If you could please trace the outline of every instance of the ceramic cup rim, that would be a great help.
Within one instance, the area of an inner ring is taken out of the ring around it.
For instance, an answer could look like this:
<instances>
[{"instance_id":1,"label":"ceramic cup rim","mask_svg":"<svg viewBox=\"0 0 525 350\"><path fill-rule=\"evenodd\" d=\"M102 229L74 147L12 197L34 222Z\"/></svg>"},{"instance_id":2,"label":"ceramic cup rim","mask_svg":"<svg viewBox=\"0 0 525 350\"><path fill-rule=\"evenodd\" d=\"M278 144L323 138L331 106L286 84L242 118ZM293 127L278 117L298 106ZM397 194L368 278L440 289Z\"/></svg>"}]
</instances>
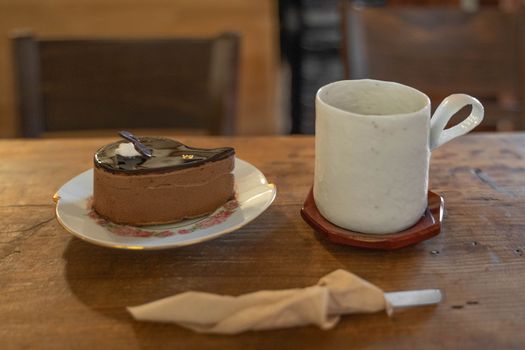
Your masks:
<instances>
[{"instance_id":1,"label":"ceramic cup rim","mask_svg":"<svg viewBox=\"0 0 525 350\"><path fill-rule=\"evenodd\" d=\"M409 117L430 110L430 98L422 92L412 87L396 82L371 79L358 79L354 80L340 80L325 85L318 89L316 96L316 101L326 107L350 115L361 118L380 118L403 117ZM389 85L405 91L411 94L416 95L424 100L422 107L416 110L404 113L378 114L363 114L337 107L325 100L323 94L328 90L337 86L355 86L366 83L378 83L384 86Z\"/></svg>"}]
</instances>

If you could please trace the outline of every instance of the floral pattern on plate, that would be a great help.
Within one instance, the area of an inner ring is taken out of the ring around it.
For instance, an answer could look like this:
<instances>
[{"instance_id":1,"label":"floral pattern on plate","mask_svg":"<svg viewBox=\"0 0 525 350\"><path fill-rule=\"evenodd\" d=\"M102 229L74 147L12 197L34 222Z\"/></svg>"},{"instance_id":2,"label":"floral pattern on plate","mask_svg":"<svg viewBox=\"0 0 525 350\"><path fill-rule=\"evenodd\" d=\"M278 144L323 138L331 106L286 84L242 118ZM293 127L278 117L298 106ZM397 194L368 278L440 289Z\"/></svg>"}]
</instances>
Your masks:
<instances>
[{"instance_id":1,"label":"floral pattern on plate","mask_svg":"<svg viewBox=\"0 0 525 350\"><path fill-rule=\"evenodd\" d=\"M223 223L232 215L239 206L238 200L234 199L229 201L222 206L213 213L194 224L180 228L175 228L163 230L149 230L138 227L118 224L112 222L100 216L93 208L93 199L91 196L87 202L87 216L95 221L99 225L103 227L110 232L117 235L129 237L141 237L145 238L156 237L160 238L167 237L177 234L188 234L197 230L211 227Z\"/></svg>"}]
</instances>

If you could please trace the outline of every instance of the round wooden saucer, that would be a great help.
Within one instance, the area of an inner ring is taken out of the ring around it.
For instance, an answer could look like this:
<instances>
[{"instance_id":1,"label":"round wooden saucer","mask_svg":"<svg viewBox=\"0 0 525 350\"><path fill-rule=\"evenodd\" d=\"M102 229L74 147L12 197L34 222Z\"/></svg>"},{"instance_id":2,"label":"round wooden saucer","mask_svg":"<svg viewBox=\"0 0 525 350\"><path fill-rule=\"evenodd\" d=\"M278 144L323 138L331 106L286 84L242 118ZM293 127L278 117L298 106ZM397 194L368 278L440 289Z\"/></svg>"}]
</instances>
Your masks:
<instances>
[{"instance_id":1,"label":"round wooden saucer","mask_svg":"<svg viewBox=\"0 0 525 350\"><path fill-rule=\"evenodd\" d=\"M301 215L306 222L315 230L324 235L331 241L338 244L348 245L357 247L382 250L393 250L412 245L440 234L442 219L443 221L444 202L443 198L439 195L431 191L428 192L428 206L423 217L413 226L406 230L391 234L365 234L344 229L331 223L320 214L316 206L311 189L307 197L301 210Z\"/></svg>"}]
</instances>

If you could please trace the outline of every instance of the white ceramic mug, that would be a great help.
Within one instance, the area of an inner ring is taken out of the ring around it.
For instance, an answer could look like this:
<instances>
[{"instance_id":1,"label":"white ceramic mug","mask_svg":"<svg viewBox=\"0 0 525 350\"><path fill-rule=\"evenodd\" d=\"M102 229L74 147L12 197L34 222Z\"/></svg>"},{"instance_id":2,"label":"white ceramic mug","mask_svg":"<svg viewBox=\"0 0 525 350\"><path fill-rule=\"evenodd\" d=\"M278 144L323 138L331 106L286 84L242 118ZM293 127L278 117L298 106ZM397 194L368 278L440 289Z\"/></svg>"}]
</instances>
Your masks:
<instances>
[{"instance_id":1,"label":"white ceramic mug","mask_svg":"<svg viewBox=\"0 0 525 350\"><path fill-rule=\"evenodd\" d=\"M343 228L363 233L382 234L398 232L408 228L419 221L427 206L428 176L431 150L454 138L469 132L483 120L484 109L478 100L465 94L455 94L448 97L438 106L431 120L430 115L430 100L425 94L413 88L398 83L372 80L348 80L335 82L322 87L316 95L316 144L314 194L315 202L321 214L329 221ZM465 120L451 128L444 129L450 118L466 105L472 105L472 112Z\"/></svg>"}]
</instances>

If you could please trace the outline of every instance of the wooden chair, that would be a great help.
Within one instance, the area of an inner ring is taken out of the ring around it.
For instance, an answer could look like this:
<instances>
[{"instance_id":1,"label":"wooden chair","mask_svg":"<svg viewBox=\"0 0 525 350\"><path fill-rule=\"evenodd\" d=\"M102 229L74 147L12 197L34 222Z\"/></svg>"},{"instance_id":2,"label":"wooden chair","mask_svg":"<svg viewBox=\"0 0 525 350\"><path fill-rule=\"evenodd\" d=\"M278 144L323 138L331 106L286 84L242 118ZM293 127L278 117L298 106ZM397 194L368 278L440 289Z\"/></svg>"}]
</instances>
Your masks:
<instances>
[{"instance_id":1,"label":"wooden chair","mask_svg":"<svg viewBox=\"0 0 525 350\"><path fill-rule=\"evenodd\" d=\"M519 20L521 13L504 13L496 8L483 8L471 14L452 7L359 7L345 2L342 7L342 18L344 43L343 56L347 79L370 78L397 81L414 87L426 93L431 99L434 109L448 94L463 92L479 98L486 108L485 120L477 130L507 130L522 129L525 125L524 83L525 79L525 37L523 33L523 19Z\"/></svg>"},{"instance_id":2,"label":"wooden chair","mask_svg":"<svg viewBox=\"0 0 525 350\"><path fill-rule=\"evenodd\" d=\"M12 39L19 94L21 126L23 137L37 137L49 132L110 129L157 129L172 128L188 130L204 129L207 134L234 134L239 38L236 34L226 33L214 38L132 39L41 39L29 34L17 35Z\"/></svg>"}]
</instances>

